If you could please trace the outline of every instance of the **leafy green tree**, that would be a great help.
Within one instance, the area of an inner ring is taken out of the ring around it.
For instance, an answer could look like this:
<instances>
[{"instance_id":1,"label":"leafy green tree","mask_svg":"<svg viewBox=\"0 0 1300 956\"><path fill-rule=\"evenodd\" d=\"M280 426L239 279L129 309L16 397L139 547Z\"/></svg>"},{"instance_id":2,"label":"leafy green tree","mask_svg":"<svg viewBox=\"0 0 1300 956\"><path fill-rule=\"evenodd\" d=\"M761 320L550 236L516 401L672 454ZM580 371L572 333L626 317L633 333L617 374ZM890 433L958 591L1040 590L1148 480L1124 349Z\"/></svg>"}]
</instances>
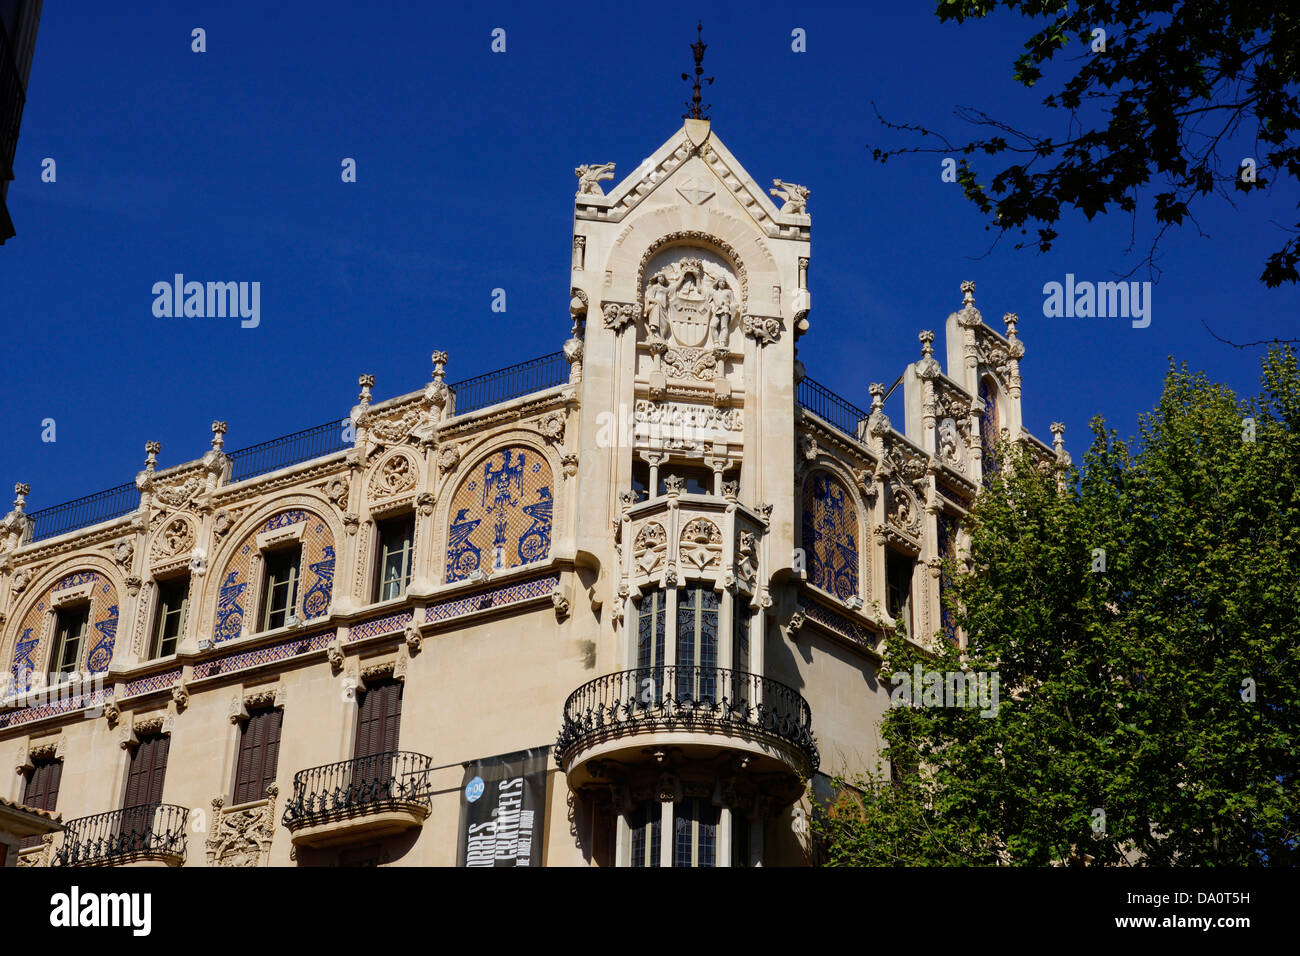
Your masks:
<instances>
[{"instance_id":1,"label":"leafy green tree","mask_svg":"<svg viewBox=\"0 0 1300 956\"><path fill-rule=\"evenodd\" d=\"M1228 198L1268 187L1281 175L1300 181L1300 9L1275 0L1100 0L1086 4L1059 0L937 0L937 14L941 21L982 19L1002 6L1038 23L1013 68L1014 79L1026 87L1067 74L1042 103L1062 119L1060 136L1020 130L978 109L960 108L956 115L988 133L958 145L925 126L885 122L889 128L927 136L933 145L873 149L876 160L907 153L961 154L956 181L1000 234L1034 225L1038 238L1017 243L1045 251L1052 246L1063 211L1074 209L1089 219L1114 209L1137 215L1140 203L1153 218L1156 233L1143 263L1153 266L1158 243L1168 229L1193 218L1193 205L1212 192ZM1269 287L1300 281L1300 225L1266 260L1260 279ZM1257 166L1244 170L1240 155L1220 156L1221 147L1250 145ZM972 157L1000 157L1011 161L993 174L972 165ZM1069 65L1058 69L1051 63L1060 53Z\"/></svg>"},{"instance_id":2,"label":"leafy green tree","mask_svg":"<svg viewBox=\"0 0 1300 956\"><path fill-rule=\"evenodd\" d=\"M828 862L843 865L1008 864L1289 865L1300 863L1300 375L1291 346L1274 346L1263 360L1263 394L1245 402L1201 374L1171 364L1162 397L1130 446L1094 419L1094 441L1081 467L1067 477L1039 469L1024 449L1003 448L1004 466L971 511L969 564L956 575L949 604L969 639L964 652L943 640L931 653L898 635L887 641L884 673L969 669L999 676L997 716L961 707L892 706L881 725L892 771L870 773L813 818Z\"/></svg>"}]
</instances>

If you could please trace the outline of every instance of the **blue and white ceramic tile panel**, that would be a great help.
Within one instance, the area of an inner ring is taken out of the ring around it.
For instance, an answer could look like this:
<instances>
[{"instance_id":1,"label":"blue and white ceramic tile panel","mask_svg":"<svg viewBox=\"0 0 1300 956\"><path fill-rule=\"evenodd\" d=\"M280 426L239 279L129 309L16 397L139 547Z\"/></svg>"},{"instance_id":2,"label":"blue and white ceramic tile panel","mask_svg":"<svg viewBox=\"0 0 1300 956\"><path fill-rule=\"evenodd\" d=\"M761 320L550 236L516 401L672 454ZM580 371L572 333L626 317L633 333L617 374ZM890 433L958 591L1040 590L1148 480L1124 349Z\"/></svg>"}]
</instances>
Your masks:
<instances>
[{"instance_id":1,"label":"blue and white ceramic tile panel","mask_svg":"<svg viewBox=\"0 0 1300 956\"><path fill-rule=\"evenodd\" d=\"M55 700L48 703L0 711L0 729L16 726L64 714L102 705L108 694L107 688L77 694L62 700Z\"/></svg>"},{"instance_id":2,"label":"blue and white ceramic tile panel","mask_svg":"<svg viewBox=\"0 0 1300 956\"><path fill-rule=\"evenodd\" d=\"M467 472L452 499L445 565L445 581L449 583L467 579L476 571L492 571L506 569L543 560L550 554L553 510L552 473L544 455L528 447L510 446L493 453Z\"/></svg>"},{"instance_id":3,"label":"blue and white ceramic tile panel","mask_svg":"<svg viewBox=\"0 0 1300 956\"><path fill-rule=\"evenodd\" d=\"M807 477L804 483L802 517L802 544L806 558L806 569L809 582L844 601L858 594L858 516L851 493L845 484L825 471L815 471Z\"/></svg>"},{"instance_id":4,"label":"blue and white ceramic tile panel","mask_svg":"<svg viewBox=\"0 0 1300 956\"><path fill-rule=\"evenodd\" d=\"M132 697L172 687L179 679L182 672L179 668L130 681L124 687L124 697Z\"/></svg>"},{"instance_id":5,"label":"blue and white ceramic tile panel","mask_svg":"<svg viewBox=\"0 0 1300 956\"><path fill-rule=\"evenodd\" d=\"M302 655L325 648L334 638L334 630L328 630L306 637L294 638L253 650L201 662L194 666L193 675L194 679L233 672Z\"/></svg>"},{"instance_id":6,"label":"blue and white ceramic tile panel","mask_svg":"<svg viewBox=\"0 0 1300 956\"><path fill-rule=\"evenodd\" d=\"M80 668L93 673L105 672L111 662L118 623L119 608L116 587L103 573L96 571L80 571L66 575L51 587L31 608L19 626L9 670L14 691L21 692L31 687L31 674L37 671L49 672L52 648L42 646L43 620L51 606L52 597L56 592L88 583L93 583L90 601L89 628Z\"/></svg>"},{"instance_id":7,"label":"blue and white ceramic tile panel","mask_svg":"<svg viewBox=\"0 0 1300 956\"><path fill-rule=\"evenodd\" d=\"M222 572L212 639L214 644L237 638L245 628L245 618L255 600L249 589L255 583L250 580L251 557L256 550L256 539L259 534L305 522L305 529L302 537L301 580L295 603L295 614L304 621L326 615L331 602L335 565L335 550L333 538L328 526L317 514L299 509L292 509L278 513L253 530L240 542ZM256 623L249 621L248 633L256 633Z\"/></svg>"},{"instance_id":8,"label":"blue and white ceramic tile panel","mask_svg":"<svg viewBox=\"0 0 1300 956\"><path fill-rule=\"evenodd\" d=\"M443 621L462 616L487 607L498 607L548 595L559 584L559 575L550 574L457 599L452 599L429 605L425 608L424 621L429 622Z\"/></svg>"},{"instance_id":9,"label":"blue and white ceramic tile panel","mask_svg":"<svg viewBox=\"0 0 1300 956\"><path fill-rule=\"evenodd\" d=\"M349 629L349 641L355 641L381 634L402 631L413 618L413 611L406 611L365 622L354 626Z\"/></svg>"}]
</instances>

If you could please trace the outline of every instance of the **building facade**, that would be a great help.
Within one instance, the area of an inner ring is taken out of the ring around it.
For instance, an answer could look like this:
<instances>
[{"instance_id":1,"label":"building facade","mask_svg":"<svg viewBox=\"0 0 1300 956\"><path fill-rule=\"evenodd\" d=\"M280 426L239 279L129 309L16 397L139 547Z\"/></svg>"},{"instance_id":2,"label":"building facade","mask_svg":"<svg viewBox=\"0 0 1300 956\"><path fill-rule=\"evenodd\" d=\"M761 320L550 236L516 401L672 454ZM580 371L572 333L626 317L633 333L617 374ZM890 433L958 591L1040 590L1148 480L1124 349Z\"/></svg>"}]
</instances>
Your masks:
<instances>
[{"instance_id":1,"label":"building facade","mask_svg":"<svg viewBox=\"0 0 1300 956\"><path fill-rule=\"evenodd\" d=\"M351 414L281 440L227 454L220 421L202 458L163 468L154 442L135 481L71 504L28 515L25 484L0 529L0 649L11 686L0 720L0 760L17 770L0 796L61 815L65 829L21 850L21 865L536 865L703 866L808 864L814 858L806 825L808 782L876 767L881 756L877 727L890 698L879 650L886 632L901 625L919 641L963 639L943 612L944 558L962 555L964 517L1000 435L1029 445L1047 468L1066 463L1060 428L1050 448L1021 427L1020 343L1012 314L1002 335L983 323L970 282L946 325L946 371L934 354L934 333L920 332L920 357L901 375L906 421L900 432L884 414L885 386L872 384L865 410L814 382L796 356L811 311L808 190L780 180L760 188L703 120L690 119L644 163L607 193L613 165L577 168L568 338L560 352L472 380L448 381L448 354L434 351L431 379L421 390L377 401L367 374Z\"/></svg>"},{"instance_id":2,"label":"building facade","mask_svg":"<svg viewBox=\"0 0 1300 956\"><path fill-rule=\"evenodd\" d=\"M43 0L0 0L0 245L16 233L7 205L8 183L15 178L13 166Z\"/></svg>"}]
</instances>

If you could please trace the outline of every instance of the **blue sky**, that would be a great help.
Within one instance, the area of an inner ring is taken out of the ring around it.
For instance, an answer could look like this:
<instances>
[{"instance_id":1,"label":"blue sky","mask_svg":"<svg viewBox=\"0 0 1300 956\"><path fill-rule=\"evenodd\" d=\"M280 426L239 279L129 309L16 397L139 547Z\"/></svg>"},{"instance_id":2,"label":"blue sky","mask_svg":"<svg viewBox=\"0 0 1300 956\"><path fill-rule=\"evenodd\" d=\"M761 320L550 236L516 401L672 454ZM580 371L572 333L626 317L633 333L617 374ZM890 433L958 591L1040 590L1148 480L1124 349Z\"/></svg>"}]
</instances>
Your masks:
<instances>
[{"instance_id":1,"label":"blue sky","mask_svg":"<svg viewBox=\"0 0 1300 956\"><path fill-rule=\"evenodd\" d=\"M239 448L348 414L360 372L375 373L377 399L417 389L429 379L431 349L448 349L452 381L554 351L568 335L568 272L576 164L616 161L620 180L680 126L696 18L704 18L713 129L761 184L777 176L811 188L813 311L799 353L811 376L864 407L869 381L892 382L919 353L918 330L941 330L964 278L977 280L977 304L999 332L1004 311L1020 313L1026 424L1046 441L1050 421L1063 420L1076 461L1087 443L1086 421L1100 413L1126 435L1157 398L1170 354L1247 394L1257 391L1259 349L1241 352L1212 340L1200 320L1236 341L1300 334L1296 289L1265 290L1257 277L1297 200L1294 189L1197 210L1205 238L1186 228L1165 239L1150 328L1134 329L1126 319L1044 318L1042 285L1074 275L1101 282L1131 267L1128 218L1070 219L1050 255L989 246L991 234L930 155L873 163L867 143L897 143L872 112L969 136L951 110L969 104L1037 130L1059 132L1062 121L1037 105L1047 90L1024 91L1010 77L1027 25L1012 15L960 26L938 23L930 3L829 7L708 3L643 6L351 4L346 3L47 4L44 8L8 203L19 234L0 248L0 310L11 352L0 402L0 487L30 481L30 511L131 480L143 464L145 440L162 441L162 468L202 454L213 417L229 421L228 448ZM180 272L193 279L261 282L261 325L244 330L236 319L154 318L152 285ZM357 158L358 182L341 183L341 158ZM191 53L191 28L206 29L207 53ZM40 182L43 158L57 160L57 183ZM507 290L507 313L492 313L492 289ZM41 442L42 419L56 419L57 442ZM506 53L489 51L495 27L506 29ZM791 51L792 29L806 30L807 53Z\"/></svg>"}]
</instances>

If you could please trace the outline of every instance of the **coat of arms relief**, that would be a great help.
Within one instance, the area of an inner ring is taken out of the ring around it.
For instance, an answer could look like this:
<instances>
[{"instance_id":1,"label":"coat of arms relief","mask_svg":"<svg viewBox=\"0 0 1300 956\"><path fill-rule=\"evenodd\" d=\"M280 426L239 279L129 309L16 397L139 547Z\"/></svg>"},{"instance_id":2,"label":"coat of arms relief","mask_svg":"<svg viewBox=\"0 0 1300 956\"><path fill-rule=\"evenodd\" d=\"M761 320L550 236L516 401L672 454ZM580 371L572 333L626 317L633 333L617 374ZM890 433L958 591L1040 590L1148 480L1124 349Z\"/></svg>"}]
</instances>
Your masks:
<instances>
[{"instance_id":1,"label":"coat of arms relief","mask_svg":"<svg viewBox=\"0 0 1300 956\"><path fill-rule=\"evenodd\" d=\"M699 257L683 257L657 270L647 279L642 309L646 339L655 358L656 370L666 372L673 378L711 380L725 373L725 362L730 353L730 334L739 314L736 278L724 267Z\"/></svg>"}]
</instances>

